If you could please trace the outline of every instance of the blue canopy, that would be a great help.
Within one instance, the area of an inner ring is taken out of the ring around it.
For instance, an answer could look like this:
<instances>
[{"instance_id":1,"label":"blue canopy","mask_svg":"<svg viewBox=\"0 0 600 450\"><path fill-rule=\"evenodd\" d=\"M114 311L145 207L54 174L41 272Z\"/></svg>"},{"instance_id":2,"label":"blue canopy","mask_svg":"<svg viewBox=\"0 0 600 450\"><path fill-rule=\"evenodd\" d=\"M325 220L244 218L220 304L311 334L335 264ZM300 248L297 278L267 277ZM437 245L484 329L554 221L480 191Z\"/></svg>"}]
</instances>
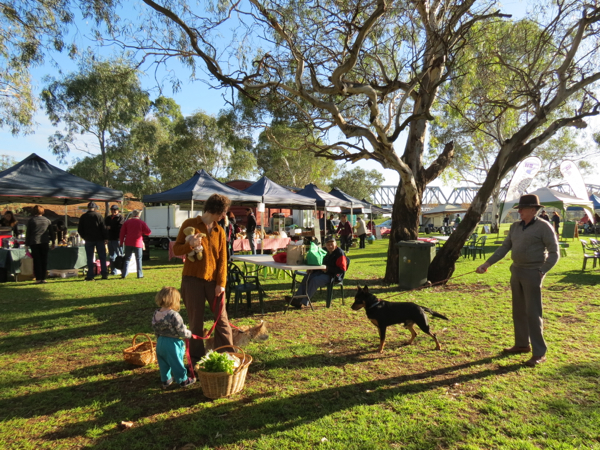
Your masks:
<instances>
[{"instance_id":1,"label":"blue canopy","mask_svg":"<svg viewBox=\"0 0 600 450\"><path fill-rule=\"evenodd\" d=\"M261 202L261 197L244 192L224 184L215 179L202 169L196 172L193 177L176 187L161 193L152 194L143 196L143 203L186 203L192 201L197 201L204 202L212 195L216 193L224 195L230 199L232 203L239 204L255 204Z\"/></svg>"},{"instance_id":2,"label":"blue canopy","mask_svg":"<svg viewBox=\"0 0 600 450\"><path fill-rule=\"evenodd\" d=\"M328 208L335 207L350 208L351 203L345 200L338 198L319 189L313 183L305 185L304 189L300 190L297 194L314 199L317 205L317 209L322 210Z\"/></svg>"},{"instance_id":3,"label":"blue canopy","mask_svg":"<svg viewBox=\"0 0 600 450\"><path fill-rule=\"evenodd\" d=\"M59 205L65 205L76 204L91 201L122 201L123 197L122 191L107 188L71 174L50 164L33 152L32 154L19 163L8 169L0 172L0 201L7 203L33 203Z\"/></svg>"},{"instance_id":4,"label":"blue canopy","mask_svg":"<svg viewBox=\"0 0 600 450\"><path fill-rule=\"evenodd\" d=\"M594 194L593 194L589 196L590 201L594 202L593 203L593 209L596 210L600 209L600 197ZM572 206L567 208L567 211L583 211L583 208L581 207Z\"/></svg>"},{"instance_id":5,"label":"blue canopy","mask_svg":"<svg viewBox=\"0 0 600 450\"><path fill-rule=\"evenodd\" d=\"M330 194L340 199L345 200L351 204L341 210L344 214L350 212L350 207L353 214L362 214L371 212L371 208L369 204L353 197L345 193L341 189L335 188L330 191Z\"/></svg>"},{"instance_id":6,"label":"blue canopy","mask_svg":"<svg viewBox=\"0 0 600 450\"><path fill-rule=\"evenodd\" d=\"M294 193L269 179L265 175L262 178L244 190L243 192L248 194L260 196L263 203L273 208L308 209L315 209L317 201L313 198Z\"/></svg>"}]
</instances>

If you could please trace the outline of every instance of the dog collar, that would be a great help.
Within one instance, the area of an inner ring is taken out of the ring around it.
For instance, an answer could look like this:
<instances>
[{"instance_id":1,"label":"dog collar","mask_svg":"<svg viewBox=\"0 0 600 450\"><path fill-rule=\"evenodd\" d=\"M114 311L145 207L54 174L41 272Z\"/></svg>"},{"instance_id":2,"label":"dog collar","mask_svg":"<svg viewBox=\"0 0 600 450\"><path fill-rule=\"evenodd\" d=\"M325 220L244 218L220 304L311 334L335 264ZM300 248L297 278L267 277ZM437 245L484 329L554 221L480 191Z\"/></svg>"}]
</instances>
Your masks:
<instances>
[{"instance_id":1,"label":"dog collar","mask_svg":"<svg viewBox=\"0 0 600 450\"><path fill-rule=\"evenodd\" d=\"M382 302L378 300L377 302L367 308L368 309L370 309L376 306Z\"/></svg>"}]
</instances>

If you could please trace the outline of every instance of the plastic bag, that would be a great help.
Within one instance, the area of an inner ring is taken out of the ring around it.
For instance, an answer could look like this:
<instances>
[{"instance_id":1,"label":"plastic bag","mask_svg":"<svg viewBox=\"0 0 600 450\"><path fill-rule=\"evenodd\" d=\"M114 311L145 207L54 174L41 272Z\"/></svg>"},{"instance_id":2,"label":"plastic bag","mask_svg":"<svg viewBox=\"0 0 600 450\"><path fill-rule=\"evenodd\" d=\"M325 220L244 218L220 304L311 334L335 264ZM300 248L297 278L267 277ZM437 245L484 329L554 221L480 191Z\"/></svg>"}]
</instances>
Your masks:
<instances>
[{"instance_id":1,"label":"plastic bag","mask_svg":"<svg viewBox=\"0 0 600 450\"><path fill-rule=\"evenodd\" d=\"M307 253L306 258L306 264L309 265L319 266L323 264L323 260L327 252L318 246L314 242L310 244L310 249Z\"/></svg>"}]
</instances>

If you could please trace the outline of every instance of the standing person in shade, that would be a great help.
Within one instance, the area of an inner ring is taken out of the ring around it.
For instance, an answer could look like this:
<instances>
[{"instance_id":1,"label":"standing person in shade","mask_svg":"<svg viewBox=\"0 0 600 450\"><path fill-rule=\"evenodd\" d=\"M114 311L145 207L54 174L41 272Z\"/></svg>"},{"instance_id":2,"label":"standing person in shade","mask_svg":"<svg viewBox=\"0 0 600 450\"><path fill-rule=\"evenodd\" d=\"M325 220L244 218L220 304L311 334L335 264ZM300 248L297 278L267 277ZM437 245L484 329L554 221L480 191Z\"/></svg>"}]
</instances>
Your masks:
<instances>
[{"instance_id":1,"label":"standing person in shade","mask_svg":"<svg viewBox=\"0 0 600 450\"><path fill-rule=\"evenodd\" d=\"M256 251L254 239L255 235L256 225L256 219L251 208L246 208L247 213L246 236L249 241L252 255L256 255Z\"/></svg>"},{"instance_id":2,"label":"standing person in shade","mask_svg":"<svg viewBox=\"0 0 600 450\"><path fill-rule=\"evenodd\" d=\"M235 238L234 228L227 214L218 222L225 232L227 253L227 259L229 260L233 254L233 242Z\"/></svg>"},{"instance_id":3,"label":"standing person in shade","mask_svg":"<svg viewBox=\"0 0 600 450\"><path fill-rule=\"evenodd\" d=\"M106 217L105 224L108 231L108 248L109 254L108 256L111 263L112 270L112 274L116 275L120 274L120 270L114 267L114 263L117 256L123 256L122 247L119 245L120 233L122 226L125 221L124 217L120 214L118 205L112 205L110 209L111 211L111 215Z\"/></svg>"},{"instance_id":4,"label":"standing person in shade","mask_svg":"<svg viewBox=\"0 0 600 450\"><path fill-rule=\"evenodd\" d=\"M542 297L541 291L544 278L547 272L555 265L559 258L557 238L549 222L536 218L536 212L541 206L537 195L522 195L516 208L521 216L521 222L516 222L511 225L509 233L500 248L483 264L476 269L477 273L485 273L489 267L501 259L511 250L513 263L510 268L511 274L512 307L515 341L514 346L504 349L505 353L516 354L533 352L532 357L524 363L532 368L546 360L547 346L543 338Z\"/></svg>"},{"instance_id":5,"label":"standing person in shade","mask_svg":"<svg viewBox=\"0 0 600 450\"><path fill-rule=\"evenodd\" d=\"M550 222L550 219L548 215L545 210L542 210L539 216L542 219L547 220L545 221Z\"/></svg>"},{"instance_id":6,"label":"standing person in shade","mask_svg":"<svg viewBox=\"0 0 600 450\"><path fill-rule=\"evenodd\" d=\"M334 235L336 232L334 224L333 225L334 214L330 214L330 215L326 222L326 234L329 235Z\"/></svg>"},{"instance_id":7,"label":"standing person in shade","mask_svg":"<svg viewBox=\"0 0 600 450\"><path fill-rule=\"evenodd\" d=\"M147 236L151 234L151 231L145 222L139 219L140 211L135 209L132 213L132 217L123 224L121 228L119 242L121 246L125 243L125 254L123 271L121 277L125 279L128 274L128 263L133 253L136 260L137 278L143 278L142 261L142 254L144 245L143 240L143 236Z\"/></svg>"},{"instance_id":8,"label":"standing person in shade","mask_svg":"<svg viewBox=\"0 0 600 450\"><path fill-rule=\"evenodd\" d=\"M94 260L94 252L97 251L101 266L101 273L102 279L108 279L108 274L106 264L106 254L107 234L106 229L102 215L97 212L98 206L93 202L89 202L87 208L89 210L80 217L78 227L78 233L85 242L85 247L87 262L88 272L84 281L93 281L95 276L94 271L95 267Z\"/></svg>"},{"instance_id":9,"label":"standing person in shade","mask_svg":"<svg viewBox=\"0 0 600 450\"><path fill-rule=\"evenodd\" d=\"M349 250L352 240L353 233L351 225L347 219L347 215L343 213L340 217L340 222L338 226L337 232L340 238L340 245L341 249L345 252L349 252Z\"/></svg>"},{"instance_id":10,"label":"standing person in shade","mask_svg":"<svg viewBox=\"0 0 600 450\"><path fill-rule=\"evenodd\" d=\"M553 224L556 235L559 236L559 225L561 220L559 214L555 211L552 216L551 220Z\"/></svg>"},{"instance_id":11,"label":"standing person in shade","mask_svg":"<svg viewBox=\"0 0 600 450\"><path fill-rule=\"evenodd\" d=\"M37 204L32 210L33 216L27 223L25 244L26 248L29 247L33 259L34 273L36 280L36 284L41 284L46 283L48 254L50 247L50 241L53 241L51 249L54 249L54 242L55 238L52 224L49 219L43 216L45 209Z\"/></svg>"},{"instance_id":12,"label":"standing person in shade","mask_svg":"<svg viewBox=\"0 0 600 450\"><path fill-rule=\"evenodd\" d=\"M360 215L357 219L357 234L360 240L359 248L363 249L366 248L365 242L367 234L367 229L366 224L364 220Z\"/></svg>"},{"instance_id":13,"label":"standing person in shade","mask_svg":"<svg viewBox=\"0 0 600 450\"><path fill-rule=\"evenodd\" d=\"M458 226L459 225L461 221L460 214L457 214L455 220L455 226Z\"/></svg>"},{"instance_id":14,"label":"standing person in shade","mask_svg":"<svg viewBox=\"0 0 600 450\"><path fill-rule=\"evenodd\" d=\"M60 219L55 221L52 225L56 241L58 245L66 245L68 236L68 229L63 220ZM53 243L54 246L54 240Z\"/></svg>"},{"instance_id":15,"label":"standing person in shade","mask_svg":"<svg viewBox=\"0 0 600 450\"><path fill-rule=\"evenodd\" d=\"M445 227L449 226L450 220L450 218L448 214L446 214L443 220L443 226L445 226Z\"/></svg>"},{"instance_id":16,"label":"standing person in shade","mask_svg":"<svg viewBox=\"0 0 600 450\"><path fill-rule=\"evenodd\" d=\"M227 254L224 230L217 223L226 214L231 201L225 196L218 194L213 194L207 199L202 216L188 219L182 224L173 249L174 255L184 255L201 243L204 249L204 257L200 260L191 261L186 259L183 267L181 287L181 293L187 312L192 333L198 335L203 335L205 303L207 302L217 320L215 331L214 344L215 348L233 344L232 333L224 303L224 295L226 283L227 267ZM193 339L190 343L190 355L194 364L204 356L205 352L203 340ZM186 242L186 236L182 231L187 227L194 227L196 232L193 238ZM206 237L200 238L199 233L204 233ZM217 301L222 298L222 302Z\"/></svg>"}]
</instances>

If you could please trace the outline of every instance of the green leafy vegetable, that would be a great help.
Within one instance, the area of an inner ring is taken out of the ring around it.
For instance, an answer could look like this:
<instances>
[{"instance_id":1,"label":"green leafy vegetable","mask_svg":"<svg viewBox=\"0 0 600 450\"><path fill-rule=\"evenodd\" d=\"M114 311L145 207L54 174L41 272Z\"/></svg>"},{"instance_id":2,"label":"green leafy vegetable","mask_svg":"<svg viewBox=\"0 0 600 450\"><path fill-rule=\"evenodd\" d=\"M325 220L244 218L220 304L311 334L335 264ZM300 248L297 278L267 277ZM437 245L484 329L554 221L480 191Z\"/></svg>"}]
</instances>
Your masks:
<instances>
[{"instance_id":1,"label":"green leafy vegetable","mask_svg":"<svg viewBox=\"0 0 600 450\"><path fill-rule=\"evenodd\" d=\"M234 371L235 363L234 359L230 357L227 353L218 353L213 351L209 351L198 363L198 367L202 370L208 372L225 372L231 375Z\"/></svg>"}]
</instances>

